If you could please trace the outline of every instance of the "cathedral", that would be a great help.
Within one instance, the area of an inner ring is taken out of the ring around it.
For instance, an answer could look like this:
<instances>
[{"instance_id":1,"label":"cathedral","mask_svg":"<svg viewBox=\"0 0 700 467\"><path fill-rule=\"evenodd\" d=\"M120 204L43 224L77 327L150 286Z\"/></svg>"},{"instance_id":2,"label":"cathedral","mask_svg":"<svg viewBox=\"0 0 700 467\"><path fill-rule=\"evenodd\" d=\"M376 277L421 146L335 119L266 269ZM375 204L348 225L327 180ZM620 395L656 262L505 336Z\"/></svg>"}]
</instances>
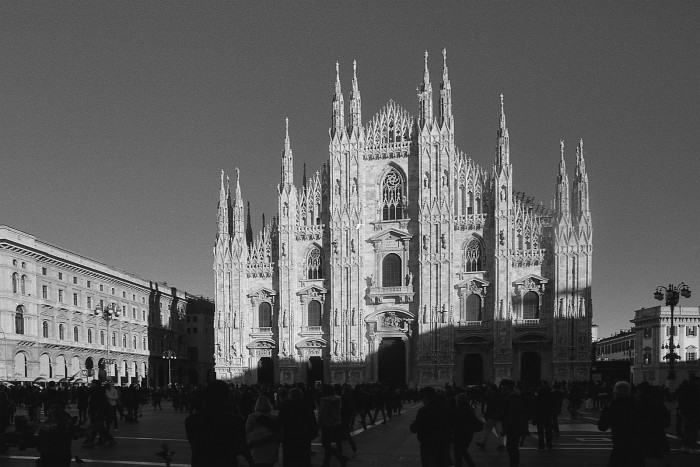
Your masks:
<instances>
[{"instance_id":1,"label":"cathedral","mask_svg":"<svg viewBox=\"0 0 700 467\"><path fill-rule=\"evenodd\" d=\"M578 145L571 184L566 166L563 141L553 200L546 206L514 188L506 119L502 95L493 166L483 169L456 147L450 82L444 49L442 72L435 109L426 51L416 117L391 100L372 119L363 122L360 89L354 64L347 113L337 66L327 162L300 186L294 185L294 161L288 121L281 158L281 177L278 187L278 211L254 237L237 170L233 187L222 170L213 266L215 273L215 370L217 379L251 383L338 383L379 382L394 385L466 385L509 378L523 381L589 379L591 342L592 225L582 139Z\"/></svg>"}]
</instances>

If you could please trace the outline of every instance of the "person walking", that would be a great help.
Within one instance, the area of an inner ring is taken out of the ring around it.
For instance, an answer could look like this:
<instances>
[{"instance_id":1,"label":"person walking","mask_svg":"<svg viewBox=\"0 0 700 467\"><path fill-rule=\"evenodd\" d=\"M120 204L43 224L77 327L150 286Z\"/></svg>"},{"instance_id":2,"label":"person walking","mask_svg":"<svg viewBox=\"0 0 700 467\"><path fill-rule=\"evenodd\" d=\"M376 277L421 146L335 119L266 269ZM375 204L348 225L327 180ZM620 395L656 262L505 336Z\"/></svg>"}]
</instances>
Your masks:
<instances>
[{"instance_id":1,"label":"person walking","mask_svg":"<svg viewBox=\"0 0 700 467\"><path fill-rule=\"evenodd\" d=\"M304 392L299 388L291 388L288 393L288 399L279 404L279 419L282 430L283 467L311 467L311 442L318 436L319 428L313 409L304 399Z\"/></svg>"},{"instance_id":2,"label":"person walking","mask_svg":"<svg viewBox=\"0 0 700 467\"><path fill-rule=\"evenodd\" d=\"M37 448L40 454L37 464L43 467L69 467L72 459L72 441L78 427L76 423L78 419L73 420L69 414L65 411L65 403L60 398L54 397L47 401L47 419L39 425L37 432Z\"/></svg>"},{"instance_id":3,"label":"person walking","mask_svg":"<svg viewBox=\"0 0 700 467\"><path fill-rule=\"evenodd\" d=\"M598 429L603 432L611 428L613 448L608 461L608 467L636 467L644 465L643 450L642 448L638 408L632 397L630 384L625 381L618 381L613 388L613 399L610 405L602 410L598 423Z\"/></svg>"},{"instance_id":4,"label":"person walking","mask_svg":"<svg viewBox=\"0 0 700 467\"><path fill-rule=\"evenodd\" d=\"M553 431L552 422L555 417L553 409L552 394L550 389L545 381L538 390L533 400L533 423L537 426L538 440L538 450L544 450L546 445L547 450L552 450L552 441Z\"/></svg>"},{"instance_id":5,"label":"person walking","mask_svg":"<svg viewBox=\"0 0 700 467\"><path fill-rule=\"evenodd\" d=\"M191 467L238 467L238 455L245 457L249 465L255 465L246 444L245 421L239 416L228 403L229 387L225 381L215 380L207 384L203 409L188 416L185 420L186 436L191 448Z\"/></svg>"},{"instance_id":6,"label":"person walking","mask_svg":"<svg viewBox=\"0 0 700 467\"><path fill-rule=\"evenodd\" d=\"M340 396L336 395L332 386L326 385L323 388L323 396L320 400L318 414L318 422L321 432L321 439L324 452L323 467L329 467L331 458L333 456L337 458L342 466L346 465L348 457L343 455L334 445L342 439L343 428L341 422L341 400Z\"/></svg>"},{"instance_id":7,"label":"person walking","mask_svg":"<svg viewBox=\"0 0 700 467\"><path fill-rule=\"evenodd\" d=\"M449 467L452 463L450 457L450 443L453 434L451 424L446 422L451 420L449 406L444 398L438 396L434 388L428 386L421 388L419 395L424 405L417 411L416 418L410 425L410 432L416 433L420 445L421 467Z\"/></svg>"},{"instance_id":8,"label":"person walking","mask_svg":"<svg viewBox=\"0 0 700 467\"><path fill-rule=\"evenodd\" d=\"M501 416L503 401L503 394L496 386L492 384L487 389L486 401L485 406L482 406L482 410L485 420L483 435L480 442L475 443L482 450L486 449L486 444L494 429L496 430L495 436L497 437L499 451L505 449L505 445L502 435Z\"/></svg>"},{"instance_id":9,"label":"person walking","mask_svg":"<svg viewBox=\"0 0 700 467\"><path fill-rule=\"evenodd\" d=\"M483 423L477 416L466 393L461 393L456 395L454 400L455 406L452 412L452 421L455 463L455 467L462 467L462 460L465 461L468 467L475 467L475 463L469 453L468 449L475 433L480 432L483 428Z\"/></svg>"},{"instance_id":10,"label":"person walking","mask_svg":"<svg viewBox=\"0 0 700 467\"><path fill-rule=\"evenodd\" d=\"M509 457L509 467L518 467L520 459L519 451L520 441L521 437L527 432L528 422L526 407L522 397L520 391L515 388L515 382L509 379L505 379L500 382L505 396L504 396L501 418L504 433L506 437L506 447Z\"/></svg>"},{"instance_id":11,"label":"person walking","mask_svg":"<svg viewBox=\"0 0 700 467\"><path fill-rule=\"evenodd\" d=\"M249 415L246 422L246 437L247 443L256 467L272 467L278 460L279 445L282 437L282 432L279 420L277 415L272 414L272 406L269 399L264 396L259 396L256 402L254 412Z\"/></svg>"},{"instance_id":12,"label":"person walking","mask_svg":"<svg viewBox=\"0 0 700 467\"><path fill-rule=\"evenodd\" d=\"M561 414L564 397L564 392L561 388L561 384L559 382L555 382L552 389L550 403L551 401L552 425L553 437L560 437L560 430L558 420Z\"/></svg>"}]
</instances>

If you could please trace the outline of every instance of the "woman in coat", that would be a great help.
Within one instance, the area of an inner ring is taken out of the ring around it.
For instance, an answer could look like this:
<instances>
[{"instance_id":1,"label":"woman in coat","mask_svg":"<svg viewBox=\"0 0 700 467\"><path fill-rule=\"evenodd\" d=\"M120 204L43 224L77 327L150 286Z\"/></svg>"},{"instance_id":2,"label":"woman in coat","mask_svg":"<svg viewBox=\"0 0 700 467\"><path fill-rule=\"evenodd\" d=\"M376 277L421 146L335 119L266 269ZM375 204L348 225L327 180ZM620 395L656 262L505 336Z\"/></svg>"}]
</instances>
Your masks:
<instances>
[{"instance_id":1,"label":"woman in coat","mask_svg":"<svg viewBox=\"0 0 700 467\"><path fill-rule=\"evenodd\" d=\"M257 399L254 412L248 416L246 424L246 437L248 446L257 467L269 467L274 465L278 460L278 454L281 437L281 427L277 416L271 413L272 409L271 403L267 397L262 396Z\"/></svg>"}]
</instances>

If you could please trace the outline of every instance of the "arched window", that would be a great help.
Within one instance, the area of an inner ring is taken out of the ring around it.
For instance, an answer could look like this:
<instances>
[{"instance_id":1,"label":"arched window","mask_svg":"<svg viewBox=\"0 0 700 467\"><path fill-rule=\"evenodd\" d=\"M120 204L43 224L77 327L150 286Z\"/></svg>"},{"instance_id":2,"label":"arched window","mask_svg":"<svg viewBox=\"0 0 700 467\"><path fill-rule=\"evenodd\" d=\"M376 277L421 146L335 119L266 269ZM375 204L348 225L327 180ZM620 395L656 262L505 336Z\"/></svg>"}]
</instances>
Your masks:
<instances>
[{"instance_id":1,"label":"arched window","mask_svg":"<svg viewBox=\"0 0 700 467\"><path fill-rule=\"evenodd\" d=\"M88 329L87 334L87 342L91 344L93 343L93 334L92 329Z\"/></svg>"},{"instance_id":2,"label":"arched window","mask_svg":"<svg viewBox=\"0 0 700 467\"><path fill-rule=\"evenodd\" d=\"M19 352L15 355L14 366L14 370L15 376L24 377L28 377L28 371L27 358L25 352Z\"/></svg>"},{"instance_id":3,"label":"arched window","mask_svg":"<svg viewBox=\"0 0 700 467\"><path fill-rule=\"evenodd\" d=\"M21 305L16 308L15 319L15 330L16 334L23 334L25 333L24 328L24 309Z\"/></svg>"},{"instance_id":4,"label":"arched window","mask_svg":"<svg viewBox=\"0 0 700 467\"><path fill-rule=\"evenodd\" d=\"M523 319L539 319L539 296L537 293L530 291L525 294L523 298Z\"/></svg>"},{"instance_id":5,"label":"arched window","mask_svg":"<svg viewBox=\"0 0 700 467\"><path fill-rule=\"evenodd\" d=\"M16 294L17 292L18 294L19 286L19 277L17 273L13 273L12 276L12 292Z\"/></svg>"},{"instance_id":6,"label":"arched window","mask_svg":"<svg viewBox=\"0 0 700 467\"><path fill-rule=\"evenodd\" d=\"M122 347L125 348L127 347L127 336L128 335L124 334L122 340Z\"/></svg>"},{"instance_id":7,"label":"arched window","mask_svg":"<svg viewBox=\"0 0 700 467\"><path fill-rule=\"evenodd\" d=\"M307 326L321 326L321 305L319 301L313 300L308 304Z\"/></svg>"},{"instance_id":8,"label":"arched window","mask_svg":"<svg viewBox=\"0 0 700 467\"><path fill-rule=\"evenodd\" d=\"M79 342L79 328L76 326L75 325L73 332L74 341L77 342Z\"/></svg>"},{"instance_id":9,"label":"arched window","mask_svg":"<svg viewBox=\"0 0 700 467\"><path fill-rule=\"evenodd\" d=\"M482 321L481 310L481 306L482 302L480 296L476 294L471 294L466 298L465 309L465 315L466 321Z\"/></svg>"},{"instance_id":10,"label":"arched window","mask_svg":"<svg viewBox=\"0 0 700 467\"><path fill-rule=\"evenodd\" d=\"M483 254L480 241L476 238L472 238L463 250L463 259L464 271L468 272L483 271Z\"/></svg>"},{"instance_id":11,"label":"arched window","mask_svg":"<svg viewBox=\"0 0 700 467\"><path fill-rule=\"evenodd\" d=\"M65 340L65 326L62 322L59 326L59 339L61 340Z\"/></svg>"},{"instance_id":12,"label":"arched window","mask_svg":"<svg viewBox=\"0 0 700 467\"><path fill-rule=\"evenodd\" d=\"M100 345L105 345L105 335L104 331L100 331Z\"/></svg>"},{"instance_id":13,"label":"arched window","mask_svg":"<svg viewBox=\"0 0 700 467\"><path fill-rule=\"evenodd\" d=\"M44 338L48 338L49 336L49 325L48 321L43 321L42 326L42 335Z\"/></svg>"},{"instance_id":14,"label":"arched window","mask_svg":"<svg viewBox=\"0 0 700 467\"><path fill-rule=\"evenodd\" d=\"M309 253L307 259L307 279L320 279L323 277L322 264L322 259L320 249L315 246Z\"/></svg>"},{"instance_id":15,"label":"arched window","mask_svg":"<svg viewBox=\"0 0 700 467\"><path fill-rule=\"evenodd\" d=\"M393 287L402 285L402 273L401 260L398 255L392 253L385 256L382 262L382 287Z\"/></svg>"},{"instance_id":16,"label":"arched window","mask_svg":"<svg viewBox=\"0 0 700 467\"><path fill-rule=\"evenodd\" d=\"M382 220L388 220L403 219L405 214L404 187L403 177L396 168L392 168L386 175L382 183Z\"/></svg>"},{"instance_id":17,"label":"arched window","mask_svg":"<svg viewBox=\"0 0 700 467\"><path fill-rule=\"evenodd\" d=\"M145 350L147 349L146 340L146 339L144 336L142 339L142 349Z\"/></svg>"},{"instance_id":18,"label":"arched window","mask_svg":"<svg viewBox=\"0 0 700 467\"><path fill-rule=\"evenodd\" d=\"M268 328L272 327L272 318L271 307L270 303L266 302L262 302L259 306L259 327L264 328Z\"/></svg>"},{"instance_id":19,"label":"arched window","mask_svg":"<svg viewBox=\"0 0 700 467\"><path fill-rule=\"evenodd\" d=\"M26 276L24 275L22 275L20 281L20 290L21 294L26 294Z\"/></svg>"},{"instance_id":20,"label":"arched window","mask_svg":"<svg viewBox=\"0 0 700 467\"><path fill-rule=\"evenodd\" d=\"M113 332L111 338L111 345L114 347L116 347L116 332Z\"/></svg>"}]
</instances>

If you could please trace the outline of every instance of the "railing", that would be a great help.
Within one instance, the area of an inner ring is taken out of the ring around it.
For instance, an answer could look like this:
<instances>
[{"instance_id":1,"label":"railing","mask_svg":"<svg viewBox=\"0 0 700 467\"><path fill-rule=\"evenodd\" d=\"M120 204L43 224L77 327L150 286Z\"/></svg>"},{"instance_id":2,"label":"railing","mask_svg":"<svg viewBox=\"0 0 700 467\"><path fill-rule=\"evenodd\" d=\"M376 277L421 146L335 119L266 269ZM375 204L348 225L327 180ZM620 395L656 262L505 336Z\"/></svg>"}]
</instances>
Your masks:
<instances>
[{"instance_id":1,"label":"railing","mask_svg":"<svg viewBox=\"0 0 700 467\"><path fill-rule=\"evenodd\" d=\"M482 325L482 321L480 320L478 321L459 321L458 324L460 326L464 326L468 327L475 326L480 326Z\"/></svg>"},{"instance_id":2,"label":"railing","mask_svg":"<svg viewBox=\"0 0 700 467\"><path fill-rule=\"evenodd\" d=\"M540 320L541 319L535 318L537 319L520 319L516 321L516 324L531 324L529 325L535 324L539 324Z\"/></svg>"}]
</instances>

